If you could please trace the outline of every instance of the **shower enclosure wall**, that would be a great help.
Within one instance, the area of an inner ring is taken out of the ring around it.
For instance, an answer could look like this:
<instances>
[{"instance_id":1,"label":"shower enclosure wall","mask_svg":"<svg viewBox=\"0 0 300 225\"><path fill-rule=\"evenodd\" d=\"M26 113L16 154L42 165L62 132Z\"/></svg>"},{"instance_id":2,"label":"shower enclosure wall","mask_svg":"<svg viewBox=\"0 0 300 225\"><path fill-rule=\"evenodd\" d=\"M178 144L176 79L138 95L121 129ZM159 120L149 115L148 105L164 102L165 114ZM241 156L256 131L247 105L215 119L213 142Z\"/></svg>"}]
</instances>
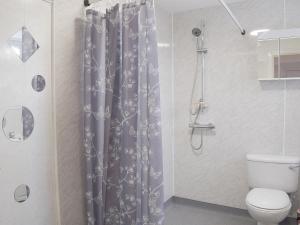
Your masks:
<instances>
[{"instance_id":1,"label":"shower enclosure wall","mask_svg":"<svg viewBox=\"0 0 300 225\"><path fill-rule=\"evenodd\" d=\"M0 224L15 225L13 224L51 225L58 224L56 211L57 207L56 196L55 161L55 148L53 122L52 59L52 6L51 1L35 0L11 0L1 1L0 14L1 18L0 23L0 81L0 116L1 120L0 143L0 201L1 205L0 216Z\"/></svg>"}]
</instances>

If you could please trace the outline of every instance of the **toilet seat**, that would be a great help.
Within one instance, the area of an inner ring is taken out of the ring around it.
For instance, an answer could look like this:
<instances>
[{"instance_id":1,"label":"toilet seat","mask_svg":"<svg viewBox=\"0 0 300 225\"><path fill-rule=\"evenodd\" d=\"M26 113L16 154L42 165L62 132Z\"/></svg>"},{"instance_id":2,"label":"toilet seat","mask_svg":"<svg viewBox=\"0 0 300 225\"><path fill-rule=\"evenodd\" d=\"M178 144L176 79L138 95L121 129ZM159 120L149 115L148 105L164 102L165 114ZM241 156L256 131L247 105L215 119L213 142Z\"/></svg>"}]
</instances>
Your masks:
<instances>
[{"instance_id":1,"label":"toilet seat","mask_svg":"<svg viewBox=\"0 0 300 225\"><path fill-rule=\"evenodd\" d=\"M284 192L279 190L260 188L255 188L248 193L246 200L246 204L252 208L255 208L256 210L267 211L276 211L281 210L285 211L291 208L291 202L288 195Z\"/></svg>"},{"instance_id":2,"label":"toilet seat","mask_svg":"<svg viewBox=\"0 0 300 225\"><path fill-rule=\"evenodd\" d=\"M277 225L287 217L289 213L292 206L291 202L288 196L285 192L273 189L255 188L249 192L247 196L246 201L247 208L251 216L257 221L259 225Z\"/></svg>"}]
</instances>

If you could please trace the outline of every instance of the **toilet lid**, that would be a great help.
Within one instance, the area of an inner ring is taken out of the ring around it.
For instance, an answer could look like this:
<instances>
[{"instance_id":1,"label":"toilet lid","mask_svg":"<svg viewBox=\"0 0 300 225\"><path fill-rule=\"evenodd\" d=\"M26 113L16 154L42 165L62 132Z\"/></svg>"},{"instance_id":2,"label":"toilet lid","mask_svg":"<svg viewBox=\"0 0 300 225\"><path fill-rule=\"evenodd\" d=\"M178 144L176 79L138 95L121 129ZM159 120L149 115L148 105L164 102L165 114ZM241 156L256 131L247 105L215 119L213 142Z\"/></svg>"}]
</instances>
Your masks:
<instances>
[{"instance_id":1,"label":"toilet lid","mask_svg":"<svg viewBox=\"0 0 300 225\"><path fill-rule=\"evenodd\" d=\"M255 188L249 192L246 199L246 203L258 208L270 210L276 210L283 209L289 206L290 204L290 200L288 196L285 192L271 189Z\"/></svg>"}]
</instances>

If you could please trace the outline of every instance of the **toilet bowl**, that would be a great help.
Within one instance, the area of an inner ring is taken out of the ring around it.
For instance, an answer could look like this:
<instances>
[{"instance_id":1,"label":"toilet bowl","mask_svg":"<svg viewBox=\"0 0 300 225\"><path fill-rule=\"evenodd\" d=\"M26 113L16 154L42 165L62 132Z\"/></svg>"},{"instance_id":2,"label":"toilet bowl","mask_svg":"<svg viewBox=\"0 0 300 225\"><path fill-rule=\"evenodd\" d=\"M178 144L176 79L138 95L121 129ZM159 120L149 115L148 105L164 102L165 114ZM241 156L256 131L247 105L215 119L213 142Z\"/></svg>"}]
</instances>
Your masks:
<instances>
[{"instance_id":1,"label":"toilet bowl","mask_svg":"<svg viewBox=\"0 0 300 225\"><path fill-rule=\"evenodd\" d=\"M251 216L257 221L258 221L258 225L277 225L287 217L291 209L292 204L288 196L285 192L277 190L260 188L255 188L249 192L247 196L246 201L247 208Z\"/></svg>"}]
</instances>

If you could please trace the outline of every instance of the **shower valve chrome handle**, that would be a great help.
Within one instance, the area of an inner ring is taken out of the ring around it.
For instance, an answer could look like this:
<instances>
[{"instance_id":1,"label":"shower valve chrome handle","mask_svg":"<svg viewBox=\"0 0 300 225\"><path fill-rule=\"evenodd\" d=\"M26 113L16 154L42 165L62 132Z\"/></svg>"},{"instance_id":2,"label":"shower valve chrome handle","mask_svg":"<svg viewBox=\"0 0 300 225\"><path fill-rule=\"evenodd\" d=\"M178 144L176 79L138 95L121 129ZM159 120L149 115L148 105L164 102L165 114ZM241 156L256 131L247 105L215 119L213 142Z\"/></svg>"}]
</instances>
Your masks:
<instances>
[{"instance_id":1,"label":"shower valve chrome handle","mask_svg":"<svg viewBox=\"0 0 300 225\"><path fill-rule=\"evenodd\" d=\"M208 49L204 48L200 48L202 49L197 49L196 52L200 53L204 53L204 54L208 53Z\"/></svg>"}]
</instances>

